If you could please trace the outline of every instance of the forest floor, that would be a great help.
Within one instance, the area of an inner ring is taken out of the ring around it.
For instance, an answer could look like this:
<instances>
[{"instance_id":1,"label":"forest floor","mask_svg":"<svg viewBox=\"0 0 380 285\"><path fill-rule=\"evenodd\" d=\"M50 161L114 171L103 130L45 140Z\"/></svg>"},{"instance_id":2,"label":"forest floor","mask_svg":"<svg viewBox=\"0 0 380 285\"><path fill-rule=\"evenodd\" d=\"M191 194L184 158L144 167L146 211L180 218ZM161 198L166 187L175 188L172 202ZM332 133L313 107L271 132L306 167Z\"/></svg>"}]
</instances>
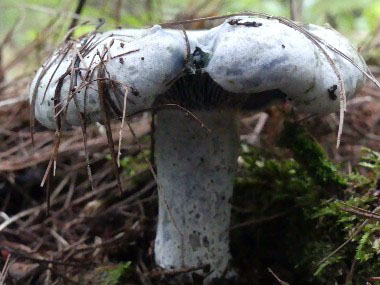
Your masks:
<instances>
[{"instance_id":1,"label":"forest floor","mask_svg":"<svg viewBox=\"0 0 380 285\"><path fill-rule=\"evenodd\" d=\"M154 263L153 250L157 217L157 193L156 184L144 157L150 157L151 137L151 114L142 114L130 121L136 137L126 127L123 133L122 156L120 173L123 190L120 194L111 165L108 142L101 126L89 126L87 132L88 140L87 144L93 180L93 191L88 178L81 128L64 131L59 149L55 175L46 180L44 187L40 186L51 157L55 137L53 132L38 125L33 144L29 129L30 111L27 95L31 74L22 74L16 77L8 74L8 68L0 62L0 269L5 268L1 276L6 276L6 284L164 284L177 273L159 269ZM340 148L335 148L339 119L336 113L323 118L311 117L300 121L321 145L331 161L338 165L341 172L350 173L360 161L363 146L379 152L380 138L380 92L373 83L367 82L361 93L348 103ZM256 246L250 247L250 242L255 243L254 235L242 242L235 235L230 240L234 266L241 275L241 284L280 284L275 275L292 284L300 284L292 273L296 266L278 252L266 251L255 257ZM262 150L275 153L270 159L287 160L292 157L291 151L281 151L278 146L278 138L283 130L284 122L289 119L288 107L276 106L255 114L242 114L241 125L242 132L241 141L245 148ZM291 219L287 212L280 216L274 211L266 217L256 217L252 215L239 215L240 203L237 198L232 227L246 233L256 230L257 225L270 224L279 219ZM41 43L37 42L13 53L12 62L16 65L27 54L38 48ZM120 123L115 121L112 126L114 142L117 148ZM370 69L376 78L380 81L380 66L371 65ZM6 39L0 47L0 53L10 41ZM244 179L244 170L240 170L239 179ZM341 275L348 278L348 271ZM365 279L376 276L361 276ZM259 259L266 254L267 259ZM47 196L47 187L51 192Z\"/></svg>"}]
</instances>

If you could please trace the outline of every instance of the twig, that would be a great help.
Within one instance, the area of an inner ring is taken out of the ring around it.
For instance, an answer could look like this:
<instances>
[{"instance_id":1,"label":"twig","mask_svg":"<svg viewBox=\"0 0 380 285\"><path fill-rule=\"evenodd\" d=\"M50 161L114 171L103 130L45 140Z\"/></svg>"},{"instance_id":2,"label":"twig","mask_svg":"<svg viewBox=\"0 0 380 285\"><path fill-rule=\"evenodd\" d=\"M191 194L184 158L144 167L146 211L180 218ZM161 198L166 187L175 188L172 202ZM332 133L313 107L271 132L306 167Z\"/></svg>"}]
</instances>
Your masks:
<instances>
[{"instance_id":1,"label":"twig","mask_svg":"<svg viewBox=\"0 0 380 285\"><path fill-rule=\"evenodd\" d=\"M8 253L5 263L3 267L3 269L0 275L0 285L1 285L5 284L5 280L9 269L9 264L11 256L11 253Z\"/></svg>"},{"instance_id":2,"label":"twig","mask_svg":"<svg viewBox=\"0 0 380 285\"><path fill-rule=\"evenodd\" d=\"M289 213L291 211L287 210L270 216L268 217L256 218L240 223L233 226L228 229L230 231L238 229L244 227L256 224L259 224L273 220L283 216Z\"/></svg>"},{"instance_id":3,"label":"twig","mask_svg":"<svg viewBox=\"0 0 380 285\"><path fill-rule=\"evenodd\" d=\"M372 212L370 211L365 210L358 207L353 206L343 202L340 202L344 205L348 207L346 207L342 208L342 210L360 217L363 218L363 217L368 219L371 220L380 221L380 215Z\"/></svg>"},{"instance_id":4,"label":"twig","mask_svg":"<svg viewBox=\"0 0 380 285\"><path fill-rule=\"evenodd\" d=\"M148 111L155 111L164 109L168 109L172 108L174 109L178 109L183 112L190 115L190 117L200 124L201 128L205 128L209 133L212 133L212 131L198 118L190 111L184 107L180 105L171 103L167 104L164 104L155 106L141 110L127 116L129 118L137 115L138 114Z\"/></svg>"},{"instance_id":5,"label":"twig","mask_svg":"<svg viewBox=\"0 0 380 285\"><path fill-rule=\"evenodd\" d=\"M120 166L120 158L121 152L122 136L124 124L126 116L126 109L128 92L128 88L126 86L123 101L123 108L122 119L119 132L119 141L118 145L117 162L119 168Z\"/></svg>"},{"instance_id":6,"label":"twig","mask_svg":"<svg viewBox=\"0 0 380 285\"><path fill-rule=\"evenodd\" d=\"M91 262L81 263L63 262L55 260L51 260L33 257L27 254L15 249L8 247L0 246L0 249L5 249L15 256L18 257L33 261L39 263L51 264L56 265L61 265L74 267L91 266L97 265L97 263Z\"/></svg>"},{"instance_id":7,"label":"twig","mask_svg":"<svg viewBox=\"0 0 380 285\"><path fill-rule=\"evenodd\" d=\"M355 231L347 240L332 252L327 256L320 261L317 265L318 266L320 266L322 264L335 254L346 245L358 234L359 234L362 229L369 223L369 219L366 219ZM380 211L380 206L371 211L373 212L371 213L376 213L379 209Z\"/></svg>"},{"instance_id":8,"label":"twig","mask_svg":"<svg viewBox=\"0 0 380 285\"><path fill-rule=\"evenodd\" d=\"M7 107L14 104L21 102L24 102L28 100L28 98L25 94L16 97L3 100L0 101L0 108L3 107Z\"/></svg>"},{"instance_id":9,"label":"twig","mask_svg":"<svg viewBox=\"0 0 380 285\"><path fill-rule=\"evenodd\" d=\"M76 9L75 11L75 15L79 17L72 18L71 25L70 23L69 30L71 30L76 26L78 22L79 18L80 20L80 15L84 6L86 2L86 0L78 0L78 4ZM68 37L69 39L72 36L72 32L71 32Z\"/></svg>"},{"instance_id":10,"label":"twig","mask_svg":"<svg viewBox=\"0 0 380 285\"><path fill-rule=\"evenodd\" d=\"M117 161L117 157L115 153L112 135L112 130L111 130L109 118L105 108L106 106L105 96L106 88L104 81L100 80L99 82L98 80L98 90L100 105L101 112L103 119L107 135L108 144L111 154L113 165L115 175L117 180L117 184L120 191L120 193L122 193L122 189L119 171ZM98 77L103 78L105 75L105 71L103 63L101 62L98 67Z\"/></svg>"},{"instance_id":11,"label":"twig","mask_svg":"<svg viewBox=\"0 0 380 285\"><path fill-rule=\"evenodd\" d=\"M290 284L286 282L281 280L268 266L268 270L278 282L282 285L290 285Z\"/></svg>"},{"instance_id":12,"label":"twig","mask_svg":"<svg viewBox=\"0 0 380 285\"><path fill-rule=\"evenodd\" d=\"M205 270L207 271L210 267L209 263L205 265L197 266L193 267L183 268L181 268L173 270L164 270L156 269L151 272L150 275L152 278L156 278L164 276L174 276L185 273L188 273L200 270Z\"/></svg>"},{"instance_id":13,"label":"twig","mask_svg":"<svg viewBox=\"0 0 380 285\"><path fill-rule=\"evenodd\" d=\"M302 12L303 0L289 0L290 2L290 10L291 20L294 21L302 21Z\"/></svg>"}]
</instances>

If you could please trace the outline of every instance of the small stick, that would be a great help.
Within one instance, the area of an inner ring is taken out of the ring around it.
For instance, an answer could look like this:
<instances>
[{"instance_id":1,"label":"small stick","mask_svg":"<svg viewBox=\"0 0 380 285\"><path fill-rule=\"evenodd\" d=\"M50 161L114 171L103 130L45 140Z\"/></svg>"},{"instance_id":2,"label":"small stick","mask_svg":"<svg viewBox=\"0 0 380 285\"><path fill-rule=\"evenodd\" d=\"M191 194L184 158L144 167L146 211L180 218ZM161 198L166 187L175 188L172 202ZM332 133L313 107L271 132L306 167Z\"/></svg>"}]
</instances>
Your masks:
<instances>
[{"instance_id":1,"label":"small stick","mask_svg":"<svg viewBox=\"0 0 380 285\"><path fill-rule=\"evenodd\" d=\"M11 256L11 255L12 254L8 253L3 269L0 276L0 284L4 284L5 282L6 277L9 269L9 264Z\"/></svg>"},{"instance_id":2,"label":"small stick","mask_svg":"<svg viewBox=\"0 0 380 285\"><path fill-rule=\"evenodd\" d=\"M77 17L74 18L73 16L71 23L69 27L70 32L71 31L67 38L71 38L72 34L74 29L73 28L77 25L79 18L80 15L84 6L86 2L86 0L79 0L78 3L77 7L75 11L75 15L79 17Z\"/></svg>"},{"instance_id":3,"label":"small stick","mask_svg":"<svg viewBox=\"0 0 380 285\"><path fill-rule=\"evenodd\" d=\"M286 282L281 280L268 266L268 270L278 282L282 285L290 285L290 284Z\"/></svg>"},{"instance_id":4,"label":"small stick","mask_svg":"<svg viewBox=\"0 0 380 285\"><path fill-rule=\"evenodd\" d=\"M125 121L126 113L126 108L128 92L128 88L126 86L125 91L125 92L123 100L123 110L122 119L119 132L119 140L118 147L117 162L119 168L120 166L120 157L121 153L122 135L123 129Z\"/></svg>"},{"instance_id":5,"label":"small stick","mask_svg":"<svg viewBox=\"0 0 380 285\"><path fill-rule=\"evenodd\" d=\"M318 266L320 266L322 264L332 256L334 255L341 249L351 241L368 223L370 219L366 219L355 231L347 240L332 252L327 256L320 261L317 265ZM379 209L380 211L380 206L371 211L373 212L371 213L376 213Z\"/></svg>"},{"instance_id":6,"label":"small stick","mask_svg":"<svg viewBox=\"0 0 380 285\"><path fill-rule=\"evenodd\" d=\"M112 131L110 125L109 117L108 116L105 108L106 106L105 96L106 90L106 86L104 81L99 79L98 84L98 92L100 104L101 113L103 118L106 131L109 148L110 150L113 163L114 172L117 180L117 184L120 191L120 193L122 193L122 189L119 171L117 162L117 158L115 154L114 146L112 136ZM105 71L103 62L101 62L98 67L98 77L103 78L105 75Z\"/></svg>"}]
</instances>

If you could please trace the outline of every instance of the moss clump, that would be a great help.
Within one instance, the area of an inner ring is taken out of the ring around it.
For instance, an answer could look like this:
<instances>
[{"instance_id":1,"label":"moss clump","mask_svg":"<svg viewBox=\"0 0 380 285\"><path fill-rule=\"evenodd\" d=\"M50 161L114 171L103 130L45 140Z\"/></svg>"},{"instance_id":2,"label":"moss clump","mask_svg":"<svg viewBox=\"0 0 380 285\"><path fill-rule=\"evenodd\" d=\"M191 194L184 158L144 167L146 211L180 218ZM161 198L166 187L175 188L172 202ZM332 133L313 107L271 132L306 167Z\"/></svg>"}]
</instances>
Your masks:
<instances>
[{"instance_id":1,"label":"moss clump","mask_svg":"<svg viewBox=\"0 0 380 285\"><path fill-rule=\"evenodd\" d=\"M102 285L110 285L125 284L126 281L127 283L128 278L131 274L133 269L131 267L131 262L126 262L115 265L101 268L98 268L98 270L101 274L101 280L99 283Z\"/></svg>"},{"instance_id":2,"label":"moss clump","mask_svg":"<svg viewBox=\"0 0 380 285\"><path fill-rule=\"evenodd\" d=\"M337 171L336 167L327 157L322 148L308 132L305 128L296 123L287 121L284 125L284 129L280 137L279 145L283 147L289 148L292 152L296 161L305 169L313 180L315 180L316 184L325 187L343 189L347 187L347 179Z\"/></svg>"},{"instance_id":3,"label":"moss clump","mask_svg":"<svg viewBox=\"0 0 380 285\"><path fill-rule=\"evenodd\" d=\"M148 165L146 159L150 157L150 152L149 150L145 150L141 152L139 152L135 155L129 155L125 156L120 159L120 166L122 170L122 174L126 176L132 176L146 169L148 169ZM112 159L111 155L107 155L106 158L107 159L111 161Z\"/></svg>"},{"instance_id":4,"label":"moss clump","mask_svg":"<svg viewBox=\"0 0 380 285\"><path fill-rule=\"evenodd\" d=\"M380 222L371 221L344 247L325 262L321 264L318 263L346 241L355 230L363 223L364 219L344 210L344 203L371 211L377 207L378 201L377 192L380 175L380 153L365 149L362 161L357 169L365 167L365 175L360 174L357 170L350 174L340 173L338 169L328 158L320 146L305 128L294 123L286 123L281 138L281 145L291 149L295 159L284 159L262 151L243 146L242 163L234 194L233 222L236 226L231 232L232 251L234 260L242 271L243 279L254 280L259 284L271 284L273 280L267 269L269 267L282 279L292 284L364 284L367 277L380 275ZM258 271L251 271L252 267Z\"/></svg>"},{"instance_id":5,"label":"moss clump","mask_svg":"<svg viewBox=\"0 0 380 285\"><path fill-rule=\"evenodd\" d=\"M123 174L128 176L132 176L141 171L145 169L148 169L148 165L145 159L150 157L150 152L147 150L144 151L140 152L135 156L127 156L123 157L120 161L120 166L121 166L123 170Z\"/></svg>"}]
</instances>

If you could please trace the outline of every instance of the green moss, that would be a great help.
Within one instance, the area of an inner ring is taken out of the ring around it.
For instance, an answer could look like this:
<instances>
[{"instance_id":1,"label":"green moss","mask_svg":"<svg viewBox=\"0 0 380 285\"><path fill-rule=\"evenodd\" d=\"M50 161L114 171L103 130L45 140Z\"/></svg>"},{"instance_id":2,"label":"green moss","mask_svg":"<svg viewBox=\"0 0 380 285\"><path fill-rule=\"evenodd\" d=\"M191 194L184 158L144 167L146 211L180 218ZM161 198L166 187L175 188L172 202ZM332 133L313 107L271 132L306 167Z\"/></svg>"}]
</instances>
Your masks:
<instances>
[{"instance_id":1,"label":"green moss","mask_svg":"<svg viewBox=\"0 0 380 285\"><path fill-rule=\"evenodd\" d=\"M129 155L125 156L120 159L120 165L122 169L122 174L128 176L132 176L146 169L148 169L148 165L146 161L146 157L147 158L149 159L150 155L150 151L148 150L144 150L146 151L140 152L136 155ZM107 155L105 159L111 160L113 160L112 159L111 155Z\"/></svg>"},{"instance_id":2,"label":"green moss","mask_svg":"<svg viewBox=\"0 0 380 285\"><path fill-rule=\"evenodd\" d=\"M246 273L249 280L255 280L259 284L270 284L272 276L267 274L267 267L271 268L284 280L292 284L345 284L354 262L352 284L365 284L367 277L380 275L380 222L371 221L351 241L335 254L320 265L320 261L345 242L358 227L363 223L364 219L346 211L344 203L370 211L377 207L378 199L375 193L379 186L380 172L380 153L364 148L362 162L349 174L339 172L334 164L330 161L321 147L303 126L287 122L280 140L280 145L290 149L295 157L290 160L274 156L273 152L253 149L243 145L242 163L235 189L233 202L235 206L233 214L233 223L237 225L249 221L249 223L236 228L231 232L232 250L234 260L238 268L247 268ZM360 174L357 170L365 168L365 175ZM252 266L258 269L255 273L251 270Z\"/></svg>"},{"instance_id":3,"label":"green moss","mask_svg":"<svg viewBox=\"0 0 380 285\"><path fill-rule=\"evenodd\" d=\"M291 150L295 158L305 169L318 185L325 187L334 187L340 189L347 187L347 179L337 171L336 166L329 160L321 147L307 131L305 128L296 123L287 121L284 125L284 129L280 137L280 145Z\"/></svg>"},{"instance_id":4,"label":"green moss","mask_svg":"<svg viewBox=\"0 0 380 285\"><path fill-rule=\"evenodd\" d=\"M101 284L104 285L109 285L126 284L124 283L131 274L132 273L131 262L125 262L112 266L104 267L99 270L102 272L102 278Z\"/></svg>"}]
</instances>

